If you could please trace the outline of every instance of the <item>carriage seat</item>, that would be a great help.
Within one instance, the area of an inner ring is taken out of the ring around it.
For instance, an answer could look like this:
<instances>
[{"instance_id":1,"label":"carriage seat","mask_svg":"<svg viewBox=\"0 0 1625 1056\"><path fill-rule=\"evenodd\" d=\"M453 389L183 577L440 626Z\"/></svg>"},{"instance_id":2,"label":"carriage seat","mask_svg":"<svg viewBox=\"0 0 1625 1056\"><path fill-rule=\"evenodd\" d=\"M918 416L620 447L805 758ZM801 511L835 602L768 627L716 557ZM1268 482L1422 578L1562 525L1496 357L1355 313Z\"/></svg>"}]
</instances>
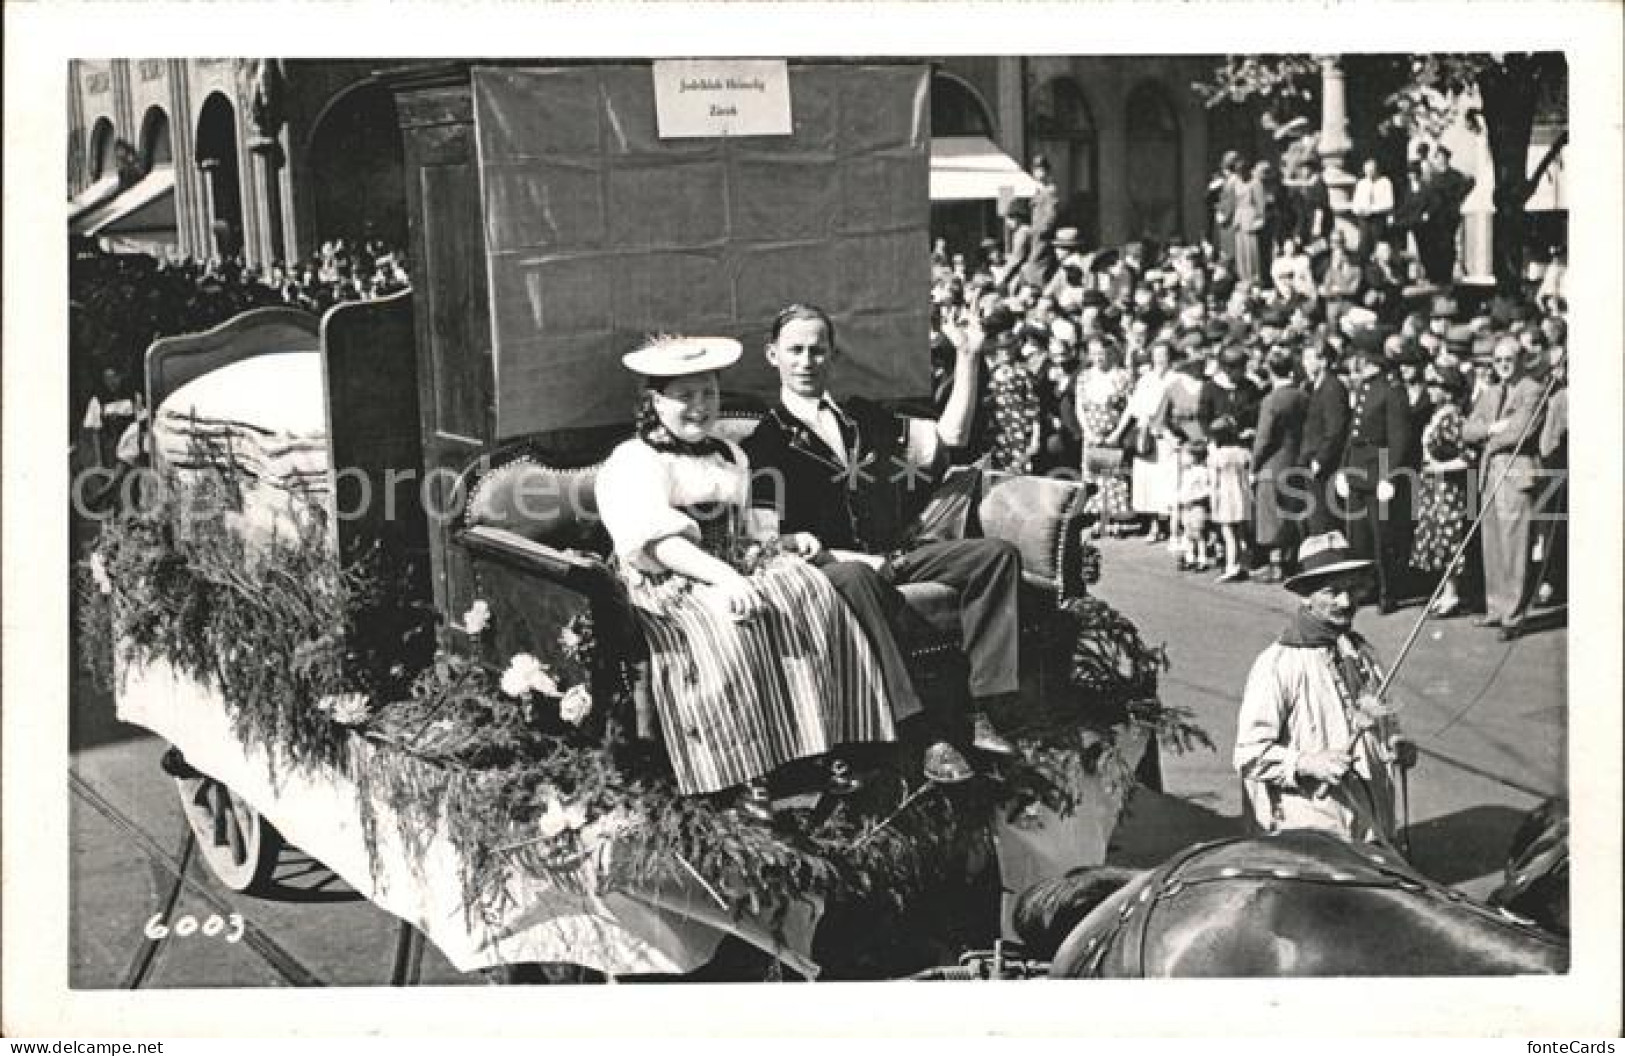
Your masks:
<instances>
[{"instance_id":1,"label":"carriage seat","mask_svg":"<svg viewBox=\"0 0 1625 1056\"><path fill-rule=\"evenodd\" d=\"M593 486L609 447L587 460L564 460L549 456L535 441L518 441L480 458L464 475L464 526L457 539L471 554L516 564L582 592L617 591L607 561L611 544L599 516ZM1024 584L1023 624L1035 622L1047 605L1025 603L1029 595L1035 602L1084 593L1082 528L1085 490L1074 483L1033 477L988 475L967 534L1010 540L1021 554ZM910 615L900 643L911 657L943 651L959 641L960 621L957 591L941 583L915 583L901 587ZM718 432L735 441L746 439L760 419L760 412L724 413Z\"/></svg>"}]
</instances>

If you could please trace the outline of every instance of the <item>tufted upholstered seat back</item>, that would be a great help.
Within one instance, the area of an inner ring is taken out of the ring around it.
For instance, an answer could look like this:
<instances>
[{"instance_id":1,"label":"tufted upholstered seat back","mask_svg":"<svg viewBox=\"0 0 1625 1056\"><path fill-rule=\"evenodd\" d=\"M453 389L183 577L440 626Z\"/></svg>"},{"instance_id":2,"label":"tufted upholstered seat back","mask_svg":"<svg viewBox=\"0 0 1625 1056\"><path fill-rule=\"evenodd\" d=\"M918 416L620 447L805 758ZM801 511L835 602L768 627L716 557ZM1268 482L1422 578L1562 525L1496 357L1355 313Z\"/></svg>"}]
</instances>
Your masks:
<instances>
[{"instance_id":1,"label":"tufted upholstered seat back","mask_svg":"<svg viewBox=\"0 0 1625 1056\"><path fill-rule=\"evenodd\" d=\"M609 448L583 466L557 465L528 441L519 441L493 453L470 470L464 481L468 489L464 516L465 526L498 528L553 547L608 553L608 538L600 519L595 492L597 475ZM738 443L750 435L760 420L760 412L727 411L720 417L715 432L720 436Z\"/></svg>"},{"instance_id":2,"label":"tufted upholstered seat back","mask_svg":"<svg viewBox=\"0 0 1625 1056\"><path fill-rule=\"evenodd\" d=\"M594 488L598 472L612 445L580 465L557 465L531 444L521 441L499 450L470 468L466 480L465 526L500 529L556 549L588 551L603 556L609 552L609 539L599 517ZM1020 554L1024 579L1034 587L1053 594L1079 590L1089 574L1083 567L1084 544L1078 535L1086 489L1073 482L1035 477L990 474L984 479L971 532L1011 542ZM935 597L936 584L911 585L904 593L934 624L957 613L952 590ZM745 440L760 421L760 411L724 411L716 432L735 443Z\"/></svg>"}]
</instances>

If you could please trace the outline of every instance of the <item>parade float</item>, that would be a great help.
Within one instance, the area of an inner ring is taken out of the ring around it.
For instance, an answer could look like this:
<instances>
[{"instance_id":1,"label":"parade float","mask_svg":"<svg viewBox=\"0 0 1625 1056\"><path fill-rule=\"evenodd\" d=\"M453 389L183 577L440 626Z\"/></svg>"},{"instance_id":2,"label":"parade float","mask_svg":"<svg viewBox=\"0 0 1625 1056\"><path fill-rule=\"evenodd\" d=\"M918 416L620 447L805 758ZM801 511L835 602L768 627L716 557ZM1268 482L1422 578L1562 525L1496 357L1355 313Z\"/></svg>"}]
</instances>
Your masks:
<instances>
[{"instance_id":1,"label":"parade float","mask_svg":"<svg viewBox=\"0 0 1625 1056\"><path fill-rule=\"evenodd\" d=\"M989 535L1013 542L1023 560L1021 698L994 720L1019 743L1020 758L959 787L924 782L913 743L860 760L864 787L842 798L787 787L771 827L707 798L677 796L646 700L638 643L591 496L598 462L630 429L631 387L611 367L646 332L723 332L759 349L768 318L789 299L822 302L842 328L842 385L914 414L926 378L927 66L778 63L732 72L744 92L783 93L784 129L685 127L662 93L709 82L707 72L638 64L443 66L390 74L405 138L416 279L413 293L335 308L322 319L284 308L251 311L207 333L157 341L146 358L152 470L80 568L82 653L104 666L122 720L154 731L176 747L165 760L204 858L227 887L274 893L278 848L291 842L438 947L455 968L526 979L522 966L554 966L550 977L870 978L908 976L996 940L1008 895L1079 864L1097 864L1134 781L1156 785L1158 743L1181 749L1202 734L1156 698L1164 654L1089 590L1100 565L1085 537L1087 490L1073 482L957 471L887 492L892 530ZM913 624L903 643L922 694L964 693L950 588L909 587ZM746 436L776 382L757 356L729 374L724 426Z\"/></svg>"}]
</instances>

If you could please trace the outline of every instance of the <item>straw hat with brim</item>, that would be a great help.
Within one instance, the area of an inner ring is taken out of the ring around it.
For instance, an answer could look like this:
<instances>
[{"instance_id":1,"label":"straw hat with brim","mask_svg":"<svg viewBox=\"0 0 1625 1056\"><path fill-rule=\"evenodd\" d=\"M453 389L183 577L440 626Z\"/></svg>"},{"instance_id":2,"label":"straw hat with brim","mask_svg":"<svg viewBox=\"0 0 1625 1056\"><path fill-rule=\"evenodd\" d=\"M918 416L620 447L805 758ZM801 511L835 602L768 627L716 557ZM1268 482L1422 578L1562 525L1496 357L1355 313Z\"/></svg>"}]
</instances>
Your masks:
<instances>
[{"instance_id":1,"label":"straw hat with brim","mask_svg":"<svg viewBox=\"0 0 1625 1056\"><path fill-rule=\"evenodd\" d=\"M1284 588L1302 596L1312 594L1329 580L1341 574L1370 571L1375 567L1373 561L1355 557L1344 535L1338 530L1306 538L1299 548L1299 571L1284 582Z\"/></svg>"},{"instance_id":2,"label":"straw hat with brim","mask_svg":"<svg viewBox=\"0 0 1625 1056\"><path fill-rule=\"evenodd\" d=\"M722 370L737 362L742 355L743 347L739 341L724 337L675 337L658 339L622 357L623 364L631 371L650 378L672 378Z\"/></svg>"}]
</instances>

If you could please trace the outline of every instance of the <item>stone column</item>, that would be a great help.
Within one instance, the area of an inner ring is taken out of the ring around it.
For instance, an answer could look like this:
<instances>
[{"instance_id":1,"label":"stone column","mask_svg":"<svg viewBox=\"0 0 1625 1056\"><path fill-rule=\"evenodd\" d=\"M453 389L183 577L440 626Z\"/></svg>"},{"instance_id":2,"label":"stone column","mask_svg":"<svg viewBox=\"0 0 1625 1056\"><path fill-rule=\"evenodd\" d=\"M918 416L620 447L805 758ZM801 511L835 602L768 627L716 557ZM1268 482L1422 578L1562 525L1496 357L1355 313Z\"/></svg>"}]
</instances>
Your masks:
<instances>
[{"instance_id":1,"label":"stone column","mask_svg":"<svg viewBox=\"0 0 1625 1056\"><path fill-rule=\"evenodd\" d=\"M1353 145L1348 134L1345 83L1338 56L1320 56L1322 87L1322 111L1318 151L1322 161L1324 182L1327 188L1337 226L1350 241L1350 245L1356 245L1358 232L1350 217L1352 190L1357 178L1348 172L1345 163Z\"/></svg>"},{"instance_id":2,"label":"stone column","mask_svg":"<svg viewBox=\"0 0 1625 1056\"><path fill-rule=\"evenodd\" d=\"M220 252L215 236L213 224L216 218L215 183L221 162L216 158L198 158L196 164L200 175L199 180L203 210L203 236L202 249L198 256L199 260L205 263Z\"/></svg>"},{"instance_id":3,"label":"stone column","mask_svg":"<svg viewBox=\"0 0 1625 1056\"><path fill-rule=\"evenodd\" d=\"M283 167L282 149L277 140L260 136L249 142L250 150L259 159L261 166L261 190L265 204L264 229L268 235L267 244L269 258L261 263L267 268L272 260L286 260L283 224L282 189L281 171Z\"/></svg>"},{"instance_id":4,"label":"stone column","mask_svg":"<svg viewBox=\"0 0 1625 1056\"><path fill-rule=\"evenodd\" d=\"M996 73L996 112L998 145L1018 161L1024 169L1028 163L1026 135L1025 60L1019 57L1002 57L997 60Z\"/></svg>"}]
</instances>

